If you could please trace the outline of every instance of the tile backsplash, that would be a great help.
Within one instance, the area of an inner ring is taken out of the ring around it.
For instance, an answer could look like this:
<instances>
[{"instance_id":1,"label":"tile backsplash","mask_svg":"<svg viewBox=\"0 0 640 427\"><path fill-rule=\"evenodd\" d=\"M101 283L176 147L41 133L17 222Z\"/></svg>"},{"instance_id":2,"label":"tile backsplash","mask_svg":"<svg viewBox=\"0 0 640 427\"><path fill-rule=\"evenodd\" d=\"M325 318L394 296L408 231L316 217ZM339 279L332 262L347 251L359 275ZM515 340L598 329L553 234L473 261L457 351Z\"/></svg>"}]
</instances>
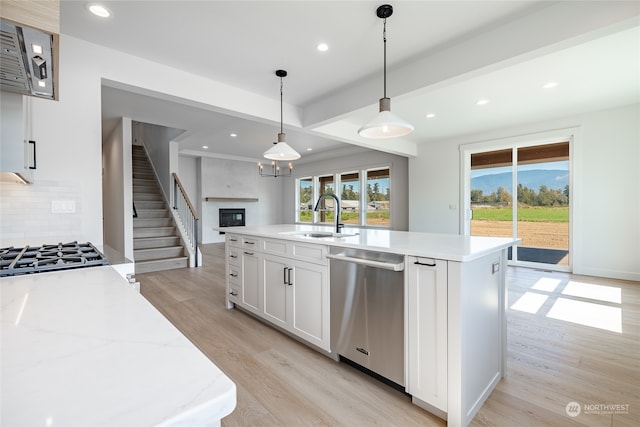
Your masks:
<instances>
[{"instance_id":1,"label":"tile backsplash","mask_svg":"<svg viewBox=\"0 0 640 427\"><path fill-rule=\"evenodd\" d=\"M0 240L3 246L16 242L16 244L42 244L47 242L41 241L31 241L31 239L40 239L50 237L63 238L68 236L70 240L81 234L81 211L82 207L79 183L48 181L38 181L27 185L16 183L0 182Z\"/></svg>"}]
</instances>

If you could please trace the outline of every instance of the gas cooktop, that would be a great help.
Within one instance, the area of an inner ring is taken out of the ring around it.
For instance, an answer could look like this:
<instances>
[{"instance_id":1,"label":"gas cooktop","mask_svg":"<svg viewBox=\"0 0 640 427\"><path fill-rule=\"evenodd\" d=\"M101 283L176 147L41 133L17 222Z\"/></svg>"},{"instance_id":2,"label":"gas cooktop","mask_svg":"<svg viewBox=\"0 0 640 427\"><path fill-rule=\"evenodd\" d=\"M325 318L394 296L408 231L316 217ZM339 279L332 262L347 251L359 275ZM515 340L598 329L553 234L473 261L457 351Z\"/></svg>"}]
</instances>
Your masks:
<instances>
[{"instance_id":1,"label":"gas cooktop","mask_svg":"<svg viewBox=\"0 0 640 427\"><path fill-rule=\"evenodd\" d=\"M108 265L107 258L90 243L80 243L74 242L37 246L28 246L20 248L12 247L0 248L0 277L12 276L42 272L97 266Z\"/></svg>"}]
</instances>

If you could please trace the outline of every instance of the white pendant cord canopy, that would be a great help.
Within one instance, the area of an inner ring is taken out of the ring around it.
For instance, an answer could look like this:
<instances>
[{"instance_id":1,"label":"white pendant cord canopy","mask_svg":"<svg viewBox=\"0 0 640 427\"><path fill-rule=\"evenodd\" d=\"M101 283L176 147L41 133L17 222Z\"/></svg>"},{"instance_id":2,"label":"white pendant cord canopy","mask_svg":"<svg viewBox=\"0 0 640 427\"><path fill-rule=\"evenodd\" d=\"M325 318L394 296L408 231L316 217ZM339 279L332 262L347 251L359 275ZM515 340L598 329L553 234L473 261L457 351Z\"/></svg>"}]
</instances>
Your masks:
<instances>
[{"instance_id":1,"label":"white pendant cord canopy","mask_svg":"<svg viewBox=\"0 0 640 427\"><path fill-rule=\"evenodd\" d=\"M394 114L390 110L390 104L391 100L387 97L386 74L386 18L392 15L393 9L391 5L383 5L377 8L377 16L383 19L383 32L384 60L383 69L384 91L383 97L379 101L379 114L372 120L363 126L358 130L358 134L363 137L380 139L385 138L400 137L408 134L414 130L413 126Z\"/></svg>"}]
</instances>

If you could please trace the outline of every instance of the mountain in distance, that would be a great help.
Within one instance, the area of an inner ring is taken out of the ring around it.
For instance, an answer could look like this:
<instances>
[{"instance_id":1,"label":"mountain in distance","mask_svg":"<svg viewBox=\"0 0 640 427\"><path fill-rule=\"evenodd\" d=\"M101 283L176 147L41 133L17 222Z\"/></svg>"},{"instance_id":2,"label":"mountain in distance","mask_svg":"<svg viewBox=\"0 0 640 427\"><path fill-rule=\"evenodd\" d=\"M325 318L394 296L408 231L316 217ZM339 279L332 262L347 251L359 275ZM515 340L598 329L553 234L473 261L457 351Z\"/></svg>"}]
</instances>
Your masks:
<instances>
[{"instance_id":1,"label":"mountain in distance","mask_svg":"<svg viewBox=\"0 0 640 427\"><path fill-rule=\"evenodd\" d=\"M569 184L569 174L567 170L551 170L540 169L536 170L522 171L518 173L518 183L528 188L538 192L541 185L545 185L549 189L557 189L564 190L565 186ZM509 172L505 173L491 174L476 177L471 179L471 190L482 190L483 195L488 195L494 192L501 186L510 191L512 174Z\"/></svg>"}]
</instances>

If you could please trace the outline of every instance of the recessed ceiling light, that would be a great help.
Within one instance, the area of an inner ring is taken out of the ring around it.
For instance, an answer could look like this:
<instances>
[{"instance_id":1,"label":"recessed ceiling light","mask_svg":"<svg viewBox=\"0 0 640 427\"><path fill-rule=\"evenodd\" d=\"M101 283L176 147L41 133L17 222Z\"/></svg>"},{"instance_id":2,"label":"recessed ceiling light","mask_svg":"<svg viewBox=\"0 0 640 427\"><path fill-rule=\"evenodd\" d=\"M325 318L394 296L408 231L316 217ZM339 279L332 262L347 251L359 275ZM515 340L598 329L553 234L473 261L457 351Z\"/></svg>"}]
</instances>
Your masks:
<instances>
[{"instance_id":1,"label":"recessed ceiling light","mask_svg":"<svg viewBox=\"0 0 640 427\"><path fill-rule=\"evenodd\" d=\"M551 81L543 85L544 90L545 89L549 89L554 88L559 85L558 84L558 83L554 81Z\"/></svg>"},{"instance_id":2,"label":"recessed ceiling light","mask_svg":"<svg viewBox=\"0 0 640 427\"><path fill-rule=\"evenodd\" d=\"M434 118L435 116L435 114L433 113L428 113L427 115L426 113L426 118Z\"/></svg>"},{"instance_id":3,"label":"recessed ceiling light","mask_svg":"<svg viewBox=\"0 0 640 427\"><path fill-rule=\"evenodd\" d=\"M41 45L36 44L32 44L31 46L32 48L32 52L39 55L43 53L43 49Z\"/></svg>"},{"instance_id":4,"label":"recessed ceiling light","mask_svg":"<svg viewBox=\"0 0 640 427\"><path fill-rule=\"evenodd\" d=\"M312 148L307 148L307 151L312 151Z\"/></svg>"},{"instance_id":5,"label":"recessed ceiling light","mask_svg":"<svg viewBox=\"0 0 640 427\"><path fill-rule=\"evenodd\" d=\"M104 6L97 4L92 4L88 5L88 10L95 15L104 18L110 17L112 13L109 9Z\"/></svg>"},{"instance_id":6,"label":"recessed ceiling light","mask_svg":"<svg viewBox=\"0 0 640 427\"><path fill-rule=\"evenodd\" d=\"M327 51L329 47L328 46L326 43L321 43L317 45L317 50L323 52Z\"/></svg>"},{"instance_id":7,"label":"recessed ceiling light","mask_svg":"<svg viewBox=\"0 0 640 427\"><path fill-rule=\"evenodd\" d=\"M489 100L485 99L481 99L476 102L476 105L480 106L485 105L489 103Z\"/></svg>"},{"instance_id":8,"label":"recessed ceiling light","mask_svg":"<svg viewBox=\"0 0 640 427\"><path fill-rule=\"evenodd\" d=\"M236 135L238 134L232 133L231 132L230 137L234 138L238 136Z\"/></svg>"},{"instance_id":9,"label":"recessed ceiling light","mask_svg":"<svg viewBox=\"0 0 640 427\"><path fill-rule=\"evenodd\" d=\"M205 145L203 145L202 148L204 149L208 149L209 147Z\"/></svg>"}]
</instances>

